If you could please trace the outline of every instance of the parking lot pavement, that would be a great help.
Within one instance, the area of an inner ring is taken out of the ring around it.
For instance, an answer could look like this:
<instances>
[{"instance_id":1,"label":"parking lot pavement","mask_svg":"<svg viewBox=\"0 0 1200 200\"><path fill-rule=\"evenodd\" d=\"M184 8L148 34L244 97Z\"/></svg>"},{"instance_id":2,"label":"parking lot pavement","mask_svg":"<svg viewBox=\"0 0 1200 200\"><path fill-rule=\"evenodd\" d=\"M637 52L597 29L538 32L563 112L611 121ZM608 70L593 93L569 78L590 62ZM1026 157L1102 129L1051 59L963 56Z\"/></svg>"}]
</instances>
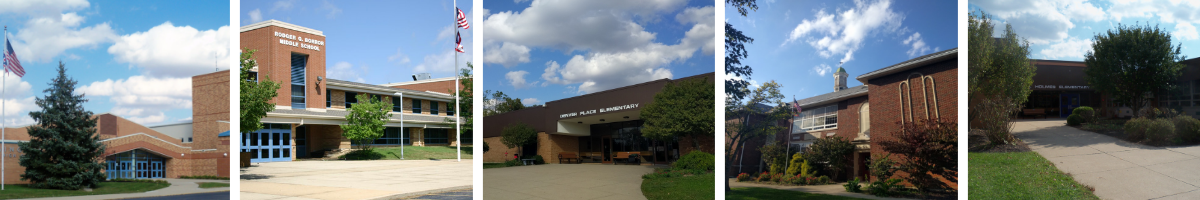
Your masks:
<instances>
[{"instance_id":1,"label":"parking lot pavement","mask_svg":"<svg viewBox=\"0 0 1200 200\"><path fill-rule=\"evenodd\" d=\"M471 166L470 159L460 162L448 160L439 161L425 160L385 160L381 161L304 161L259 163L241 170L241 199L278 199L282 198L299 199L384 199L402 198L470 188L472 183Z\"/></svg>"}]
</instances>

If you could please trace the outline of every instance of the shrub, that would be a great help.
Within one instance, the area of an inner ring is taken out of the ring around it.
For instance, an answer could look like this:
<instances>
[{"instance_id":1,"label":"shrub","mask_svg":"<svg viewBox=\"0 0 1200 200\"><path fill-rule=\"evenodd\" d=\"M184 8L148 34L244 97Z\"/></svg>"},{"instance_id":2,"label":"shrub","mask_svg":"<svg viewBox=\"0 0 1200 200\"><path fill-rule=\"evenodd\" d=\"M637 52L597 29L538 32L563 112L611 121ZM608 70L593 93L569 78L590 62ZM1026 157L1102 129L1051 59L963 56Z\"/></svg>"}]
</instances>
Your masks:
<instances>
[{"instance_id":1,"label":"shrub","mask_svg":"<svg viewBox=\"0 0 1200 200\"><path fill-rule=\"evenodd\" d=\"M857 177L847 182L847 184L843 185L846 190L846 192L858 193L862 192L861 187L859 184L859 180Z\"/></svg>"},{"instance_id":2,"label":"shrub","mask_svg":"<svg viewBox=\"0 0 1200 200\"><path fill-rule=\"evenodd\" d=\"M831 182L831 179L827 176L821 176L816 180L818 180L818 184L827 184Z\"/></svg>"},{"instance_id":3,"label":"shrub","mask_svg":"<svg viewBox=\"0 0 1200 200\"><path fill-rule=\"evenodd\" d=\"M781 173L777 173L773 175L772 175L770 179L771 182L780 182L783 176L783 174Z\"/></svg>"},{"instance_id":4,"label":"shrub","mask_svg":"<svg viewBox=\"0 0 1200 200\"><path fill-rule=\"evenodd\" d=\"M516 166L520 166L524 164L520 161L521 160L516 159L513 160L505 161L504 164L509 167Z\"/></svg>"},{"instance_id":5,"label":"shrub","mask_svg":"<svg viewBox=\"0 0 1200 200\"><path fill-rule=\"evenodd\" d=\"M756 179L757 182L763 182L768 181L771 177L771 175L767 172L762 172Z\"/></svg>"},{"instance_id":6,"label":"shrub","mask_svg":"<svg viewBox=\"0 0 1200 200\"><path fill-rule=\"evenodd\" d=\"M795 153L790 161L790 165L787 170L787 175L797 175L810 176L814 174L814 168L808 164L808 159L806 159L802 153Z\"/></svg>"},{"instance_id":7,"label":"shrub","mask_svg":"<svg viewBox=\"0 0 1200 200\"><path fill-rule=\"evenodd\" d=\"M815 185L819 184L818 178L814 177L805 177L805 184L810 185Z\"/></svg>"},{"instance_id":8,"label":"shrub","mask_svg":"<svg viewBox=\"0 0 1200 200\"><path fill-rule=\"evenodd\" d=\"M895 136L890 139L885 139L879 142L883 150L889 152L901 155L899 159L900 167L910 175L905 178L911 184L922 190L927 191L950 188L949 184L940 179L945 179L952 183L957 183L958 173L957 169L958 163L957 137L958 133L957 122L952 119L923 120L913 123L906 123L902 125L903 129L890 133L884 133Z\"/></svg>"},{"instance_id":9,"label":"shrub","mask_svg":"<svg viewBox=\"0 0 1200 200\"><path fill-rule=\"evenodd\" d=\"M1152 120L1144 117L1139 117L1128 120L1124 125L1123 130L1127 136L1127 140L1134 141L1140 141L1146 138L1146 131L1151 124L1152 124Z\"/></svg>"},{"instance_id":10,"label":"shrub","mask_svg":"<svg viewBox=\"0 0 1200 200\"><path fill-rule=\"evenodd\" d=\"M715 160L714 155L710 154L700 151L692 151L682 157L672 164L672 168L676 170L692 170L705 171L705 172L714 170L715 166Z\"/></svg>"},{"instance_id":11,"label":"shrub","mask_svg":"<svg viewBox=\"0 0 1200 200\"><path fill-rule=\"evenodd\" d=\"M386 157L382 154L377 152L372 149L361 149L346 154L338 157L340 159L351 160L378 160Z\"/></svg>"},{"instance_id":12,"label":"shrub","mask_svg":"<svg viewBox=\"0 0 1200 200\"><path fill-rule=\"evenodd\" d=\"M869 186L867 190L868 194L885 197L894 196L895 194L893 190L900 187L899 183L903 180L900 179L888 179L885 181L880 181L872 182Z\"/></svg>"},{"instance_id":13,"label":"shrub","mask_svg":"<svg viewBox=\"0 0 1200 200\"><path fill-rule=\"evenodd\" d=\"M1083 117L1078 114L1072 114L1067 117L1067 125L1070 126L1080 126L1085 121Z\"/></svg>"},{"instance_id":14,"label":"shrub","mask_svg":"<svg viewBox=\"0 0 1200 200\"><path fill-rule=\"evenodd\" d=\"M823 170L821 170L824 174L826 172L835 177L839 177L839 173L843 171L850 166L851 162L850 156L853 152L855 147L849 140L839 136L833 136L817 139L813 143L805 154L807 159L813 163L822 163Z\"/></svg>"},{"instance_id":15,"label":"shrub","mask_svg":"<svg viewBox=\"0 0 1200 200\"><path fill-rule=\"evenodd\" d=\"M894 167L896 163L890 159L891 155L889 152L885 154L872 156L877 158L870 159L870 164L868 167L871 171L871 175L875 176L878 179L886 180L891 178L896 171L895 167Z\"/></svg>"},{"instance_id":16,"label":"shrub","mask_svg":"<svg viewBox=\"0 0 1200 200\"><path fill-rule=\"evenodd\" d=\"M219 180L228 180L231 178L227 177L222 177L210 175L202 175L198 176L180 176L181 179L200 179Z\"/></svg>"},{"instance_id":17,"label":"shrub","mask_svg":"<svg viewBox=\"0 0 1200 200\"><path fill-rule=\"evenodd\" d=\"M798 185L804 185L804 182L802 181L806 180L806 176L796 175L797 176L793 176L790 182L791 184Z\"/></svg>"},{"instance_id":18,"label":"shrub","mask_svg":"<svg viewBox=\"0 0 1200 200\"><path fill-rule=\"evenodd\" d=\"M523 159L534 159L533 163L534 165L538 165L545 164L545 162L542 157L543 156L537 155L533 155L529 156L523 156Z\"/></svg>"},{"instance_id":19,"label":"shrub","mask_svg":"<svg viewBox=\"0 0 1200 200\"><path fill-rule=\"evenodd\" d=\"M1146 136L1148 140L1152 143L1163 144L1169 141L1175 137L1175 127L1170 120L1162 118L1154 119L1153 122L1146 130Z\"/></svg>"},{"instance_id":20,"label":"shrub","mask_svg":"<svg viewBox=\"0 0 1200 200\"><path fill-rule=\"evenodd\" d=\"M1097 119L1096 113L1094 109L1090 107L1086 106L1082 106L1076 108L1072 110L1072 115L1079 115L1082 120L1083 123L1094 123Z\"/></svg>"},{"instance_id":21,"label":"shrub","mask_svg":"<svg viewBox=\"0 0 1200 200\"><path fill-rule=\"evenodd\" d=\"M1172 118L1173 123L1175 127L1176 134L1182 141L1187 142L1193 143L1200 142L1200 120L1184 115L1180 115Z\"/></svg>"},{"instance_id":22,"label":"shrub","mask_svg":"<svg viewBox=\"0 0 1200 200\"><path fill-rule=\"evenodd\" d=\"M154 183L158 183L167 184L168 182L164 180L154 179L136 179L120 178L117 178L108 180L106 181L110 182L139 182Z\"/></svg>"},{"instance_id":23,"label":"shrub","mask_svg":"<svg viewBox=\"0 0 1200 200\"><path fill-rule=\"evenodd\" d=\"M750 175L747 173L742 173L737 176L737 181L740 182L744 182L750 180Z\"/></svg>"}]
</instances>

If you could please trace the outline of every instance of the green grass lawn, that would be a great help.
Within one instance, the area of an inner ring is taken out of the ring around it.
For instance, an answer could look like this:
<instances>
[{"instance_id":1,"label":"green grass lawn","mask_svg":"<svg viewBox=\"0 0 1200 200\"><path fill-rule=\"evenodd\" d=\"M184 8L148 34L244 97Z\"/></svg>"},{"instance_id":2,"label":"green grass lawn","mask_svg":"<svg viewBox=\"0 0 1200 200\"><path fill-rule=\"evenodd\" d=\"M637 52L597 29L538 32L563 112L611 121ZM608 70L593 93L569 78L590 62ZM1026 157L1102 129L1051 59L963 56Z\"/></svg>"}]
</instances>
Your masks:
<instances>
[{"instance_id":1,"label":"green grass lawn","mask_svg":"<svg viewBox=\"0 0 1200 200\"><path fill-rule=\"evenodd\" d=\"M835 200L854 200L858 198L830 195L808 193L796 191L783 190L767 188L751 187L747 187L743 188L732 188L732 191L726 192L725 199L732 200L746 200L769 199L815 199L822 200L826 199Z\"/></svg>"},{"instance_id":2,"label":"green grass lawn","mask_svg":"<svg viewBox=\"0 0 1200 200\"><path fill-rule=\"evenodd\" d=\"M1047 160L1035 152L1019 152L1017 153L968 153L969 169L969 184L968 195L973 199L1100 199L1088 189L1077 182L1070 176L1060 171Z\"/></svg>"},{"instance_id":3,"label":"green grass lawn","mask_svg":"<svg viewBox=\"0 0 1200 200\"><path fill-rule=\"evenodd\" d=\"M447 159L456 159L457 157L456 147L452 146L404 146L404 159L409 160ZM383 155L385 160L396 160L400 159L401 153L401 147L375 147L374 151ZM472 159L472 147L464 145L462 148L462 159Z\"/></svg>"},{"instance_id":4,"label":"green grass lawn","mask_svg":"<svg viewBox=\"0 0 1200 200\"><path fill-rule=\"evenodd\" d=\"M715 193L714 189L715 185L715 174L710 174L696 175L684 177L660 178L644 179L641 188L643 193L647 199L655 200L662 199L701 200L699 199L714 199Z\"/></svg>"},{"instance_id":5,"label":"green grass lawn","mask_svg":"<svg viewBox=\"0 0 1200 200\"><path fill-rule=\"evenodd\" d=\"M94 195L128 193L137 193L155 190L170 186L170 183L136 182L101 182L98 187L89 192L81 190L68 190L42 189L30 188L23 184L15 184L5 185L5 190L0 193L0 199L32 198L49 197L60 197L71 196Z\"/></svg>"},{"instance_id":6,"label":"green grass lawn","mask_svg":"<svg viewBox=\"0 0 1200 200\"><path fill-rule=\"evenodd\" d=\"M230 184L228 183L216 182L203 182L199 183L199 185L200 188L213 188L226 187L230 187Z\"/></svg>"},{"instance_id":7,"label":"green grass lawn","mask_svg":"<svg viewBox=\"0 0 1200 200\"><path fill-rule=\"evenodd\" d=\"M483 169L494 168L501 168L506 167L506 164L504 163L483 163Z\"/></svg>"}]
</instances>

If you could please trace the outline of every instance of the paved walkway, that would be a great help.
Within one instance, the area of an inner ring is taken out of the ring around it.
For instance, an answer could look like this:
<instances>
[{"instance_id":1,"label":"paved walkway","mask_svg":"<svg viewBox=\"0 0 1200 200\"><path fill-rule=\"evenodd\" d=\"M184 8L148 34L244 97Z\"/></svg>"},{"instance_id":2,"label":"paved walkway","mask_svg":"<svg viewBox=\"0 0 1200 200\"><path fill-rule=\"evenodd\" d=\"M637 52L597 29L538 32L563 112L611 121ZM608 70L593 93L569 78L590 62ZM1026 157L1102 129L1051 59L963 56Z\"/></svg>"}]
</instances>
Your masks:
<instances>
[{"instance_id":1,"label":"paved walkway","mask_svg":"<svg viewBox=\"0 0 1200 200\"><path fill-rule=\"evenodd\" d=\"M119 194L97 195L79 196L65 197L41 198L34 198L38 199L75 200L113 199L122 199L133 198L154 197L169 196L191 194L230 191L230 187L200 189L197 183L202 182L220 182L229 183L229 180L212 180L190 179L158 179L161 180L165 180L172 184L171 186L161 189L140 193L129 193Z\"/></svg>"},{"instance_id":2,"label":"paved walkway","mask_svg":"<svg viewBox=\"0 0 1200 200\"><path fill-rule=\"evenodd\" d=\"M1096 195L1104 199L1200 199L1200 146L1161 148L1131 143L1105 135L1089 132L1066 126L1064 120L1029 120L1016 122L1013 132L1016 137L1026 142L1030 148L1055 164L1058 169L1072 175L1079 183L1094 187Z\"/></svg>"},{"instance_id":3,"label":"paved walkway","mask_svg":"<svg viewBox=\"0 0 1200 200\"><path fill-rule=\"evenodd\" d=\"M894 198L880 197L866 194L846 192L842 183L827 185L805 186L789 186L741 182L737 182L735 178L729 178L729 186L732 188L753 187L768 188L774 189L796 191L808 193L842 196L866 199L889 200L898 200L903 198ZM866 184L859 184L862 185L864 190L866 188Z\"/></svg>"},{"instance_id":4,"label":"paved walkway","mask_svg":"<svg viewBox=\"0 0 1200 200\"><path fill-rule=\"evenodd\" d=\"M472 188L471 162L467 160L460 162L449 160L438 161L428 160L384 160L382 161L304 161L260 163L253 167L241 169L240 195L241 199L387 199L407 197Z\"/></svg>"},{"instance_id":5,"label":"paved walkway","mask_svg":"<svg viewBox=\"0 0 1200 200\"><path fill-rule=\"evenodd\" d=\"M653 172L654 166L623 165L573 164L548 164L544 165L506 167L504 168L492 168L483 170L483 196L489 199L629 199L646 199L641 191L642 175Z\"/></svg>"}]
</instances>

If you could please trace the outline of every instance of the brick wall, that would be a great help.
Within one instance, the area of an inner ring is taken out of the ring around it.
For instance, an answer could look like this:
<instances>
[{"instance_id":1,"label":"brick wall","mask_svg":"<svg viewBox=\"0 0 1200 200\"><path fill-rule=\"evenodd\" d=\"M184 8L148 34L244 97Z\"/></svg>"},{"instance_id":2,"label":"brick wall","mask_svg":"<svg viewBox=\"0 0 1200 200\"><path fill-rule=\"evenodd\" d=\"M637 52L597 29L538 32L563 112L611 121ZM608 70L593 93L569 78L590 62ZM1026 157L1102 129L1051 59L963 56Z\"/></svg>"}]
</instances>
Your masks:
<instances>
[{"instance_id":1,"label":"brick wall","mask_svg":"<svg viewBox=\"0 0 1200 200\"><path fill-rule=\"evenodd\" d=\"M215 149L219 148L221 141L217 138L221 132L228 131L228 125L230 113L230 84L229 79L232 72L227 70L192 77L193 138L192 147L200 149Z\"/></svg>"},{"instance_id":2,"label":"brick wall","mask_svg":"<svg viewBox=\"0 0 1200 200\"><path fill-rule=\"evenodd\" d=\"M868 80L871 121L872 148L871 153L875 155L886 153L879 145L877 141L893 138L897 131L901 130L901 113L905 113L906 120L911 106L912 119L925 119L926 113L931 118L938 115L942 118L957 120L957 59L948 60L874 79ZM923 98L921 87L922 85L919 75L932 76L934 85L928 82L924 84L930 93L928 99ZM911 91L906 88L902 93L900 89L900 83L906 80L911 84ZM905 94L905 102L901 103L900 94ZM898 155L893 154L893 159L899 159ZM936 113L933 107L936 98ZM911 94L911 105L907 102ZM926 102L931 106L925 107ZM904 175L902 172L896 175ZM936 90L936 95L932 92Z\"/></svg>"},{"instance_id":3,"label":"brick wall","mask_svg":"<svg viewBox=\"0 0 1200 200\"><path fill-rule=\"evenodd\" d=\"M350 140L342 137L342 129L336 125L306 125L306 129L308 133L307 138L309 144L308 149L310 152L323 151L333 149L350 149L351 145Z\"/></svg>"},{"instance_id":4,"label":"brick wall","mask_svg":"<svg viewBox=\"0 0 1200 200\"><path fill-rule=\"evenodd\" d=\"M552 134L548 134L544 132L539 132L537 137L538 139L538 155L542 156L546 163L559 163L558 156L560 152L579 152L578 144L579 142L578 137Z\"/></svg>"},{"instance_id":5,"label":"brick wall","mask_svg":"<svg viewBox=\"0 0 1200 200\"><path fill-rule=\"evenodd\" d=\"M491 163L504 162L512 159L512 155L519 152L518 148L509 148L502 143L502 137L488 137L483 139L489 145L489 151L483 153L483 162L487 163Z\"/></svg>"},{"instance_id":6,"label":"brick wall","mask_svg":"<svg viewBox=\"0 0 1200 200\"><path fill-rule=\"evenodd\" d=\"M269 101L278 105L291 106L290 93L291 85L290 81L291 57L292 52L309 55L306 72L306 108L324 108L326 82L315 83L318 76L326 78L326 64L325 51L329 51L328 46L321 45L321 51L317 51L293 46L280 44L280 37L275 37L275 32L290 34L299 37L328 41L324 36L319 36L276 26L270 26L240 33L241 47L259 51L253 55L259 66L259 76L269 75L272 81L281 82L281 88L277 91L279 95ZM330 41L331 44L337 41Z\"/></svg>"}]
</instances>

